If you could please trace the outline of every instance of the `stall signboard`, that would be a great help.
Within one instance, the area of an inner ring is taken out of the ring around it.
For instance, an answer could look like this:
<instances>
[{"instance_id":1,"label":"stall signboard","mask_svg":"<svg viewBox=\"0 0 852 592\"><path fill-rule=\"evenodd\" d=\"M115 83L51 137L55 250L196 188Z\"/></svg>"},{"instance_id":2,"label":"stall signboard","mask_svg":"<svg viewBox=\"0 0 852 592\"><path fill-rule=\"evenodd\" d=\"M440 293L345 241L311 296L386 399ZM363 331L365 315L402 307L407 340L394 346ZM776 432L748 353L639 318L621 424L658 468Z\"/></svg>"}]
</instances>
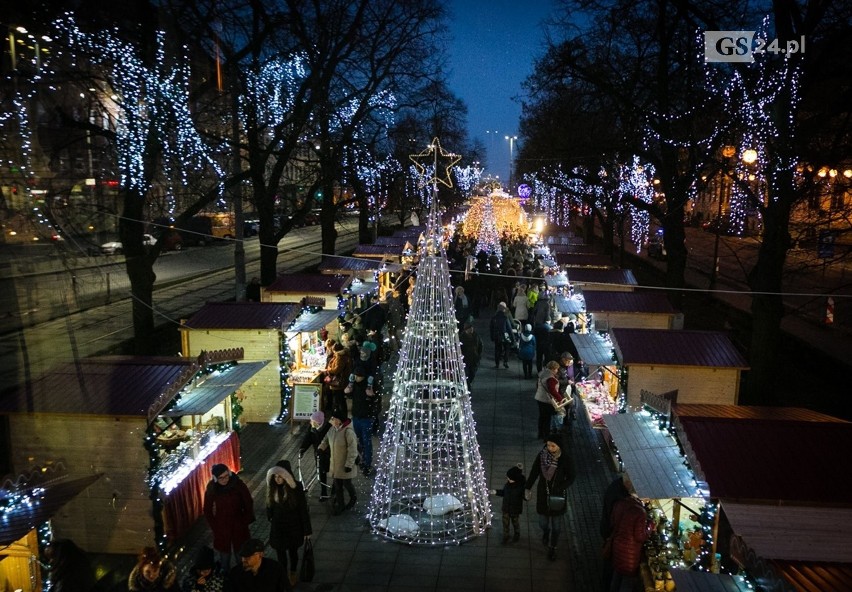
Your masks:
<instances>
[{"instance_id":1,"label":"stall signboard","mask_svg":"<svg viewBox=\"0 0 852 592\"><path fill-rule=\"evenodd\" d=\"M294 383L293 402L293 411L291 416L294 421L305 420L309 420L311 415L319 409L321 390L322 386L321 383Z\"/></svg>"}]
</instances>

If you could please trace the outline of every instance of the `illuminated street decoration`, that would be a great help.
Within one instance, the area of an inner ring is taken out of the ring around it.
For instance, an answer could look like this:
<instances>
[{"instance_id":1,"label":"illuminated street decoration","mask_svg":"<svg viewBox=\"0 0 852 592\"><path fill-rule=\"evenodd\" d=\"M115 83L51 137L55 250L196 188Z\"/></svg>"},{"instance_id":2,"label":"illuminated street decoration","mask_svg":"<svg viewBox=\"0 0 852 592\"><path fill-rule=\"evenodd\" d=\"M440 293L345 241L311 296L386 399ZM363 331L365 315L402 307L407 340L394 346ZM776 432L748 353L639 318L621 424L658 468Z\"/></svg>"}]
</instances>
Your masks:
<instances>
[{"instance_id":1,"label":"illuminated street decoration","mask_svg":"<svg viewBox=\"0 0 852 592\"><path fill-rule=\"evenodd\" d=\"M465 375L453 304L448 265L437 212L437 176L431 175L433 198L424 237L419 246L419 262L411 309L402 341L387 421L377 458L377 469L368 516L373 531L390 539L413 544L440 545L463 542L482 534L490 524L490 505ZM434 140L432 158L437 161L439 144Z\"/></svg>"}]
</instances>

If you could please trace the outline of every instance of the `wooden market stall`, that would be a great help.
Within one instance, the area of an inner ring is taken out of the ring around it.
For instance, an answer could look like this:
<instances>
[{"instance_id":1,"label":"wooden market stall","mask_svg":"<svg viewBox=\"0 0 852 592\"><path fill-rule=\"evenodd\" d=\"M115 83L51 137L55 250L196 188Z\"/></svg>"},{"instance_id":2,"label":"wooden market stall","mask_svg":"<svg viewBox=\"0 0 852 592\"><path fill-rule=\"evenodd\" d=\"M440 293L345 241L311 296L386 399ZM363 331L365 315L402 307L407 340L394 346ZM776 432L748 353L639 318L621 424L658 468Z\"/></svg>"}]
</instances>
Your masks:
<instances>
[{"instance_id":1,"label":"wooden market stall","mask_svg":"<svg viewBox=\"0 0 852 592\"><path fill-rule=\"evenodd\" d=\"M397 239L401 242L384 244L358 244L353 252L354 257L384 261L396 263L405 266L409 265L413 262L415 254L409 241L405 239Z\"/></svg>"},{"instance_id":2,"label":"wooden market stall","mask_svg":"<svg viewBox=\"0 0 852 592\"><path fill-rule=\"evenodd\" d=\"M14 470L63 463L72 475L104 475L88 487L85 495L74 498L55 514L52 522L57 538L69 538L90 553L136 554L142 546L181 537L201 515L203 494L213 464L226 463L233 471L240 471L239 439L234 431L236 393L265 366L264 362L238 363L244 353L238 348L207 353L196 358L172 357L112 356L89 358L62 365L0 398L0 412L8 423L10 459Z\"/></svg>"},{"instance_id":3,"label":"wooden market stall","mask_svg":"<svg viewBox=\"0 0 852 592\"><path fill-rule=\"evenodd\" d=\"M0 531L0 589L24 592L42 592L43 567L48 562L39 544L50 536L49 522L60 509L100 478L102 474L94 474L82 477L73 478L54 467L41 468L20 476L13 485L8 479L0 490L0 520L2 524Z\"/></svg>"},{"instance_id":4,"label":"wooden market stall","mask_svg":"<svg viewBox=\"0 0 852 592\"><path fill-rule=\"evenodd\" d=\"M592 427L599 428L603 426L603 416L609 413L616 413L619 409L618 395L619 391L619 371L613 357L613 345L607 336L594 333L573 333L571 339L577 351L578 361L583 360L587 366L588 376L585 380L577 384L577 390Z\"/></svg>"},{"instance_id":5,"label":"wooden market stall","mask_svg":"<svg viewBox=\"0 0 852 592\"><path fill-rule=\"evenodd\" d=\"M630 292L639 284L631 270L625 269L574 269L566 270L569 280L575 292L589 290L621 291Z\"/></svg>"},{"instance_id":6,"label":"wooden market stall","mask_svg":"<svg viewBox=\"0 0 852 592\"><path fill-rule=\"evenodd\" d=\"M328 310L337 309L341 310L345 309L349 289L353 279L352 274L334 275L328 275L304 273L280 274L273 283L263 289L261 302L282 302L289 303L300 302L304 298L310 298L312 303L317 299L321 299L323 303L316 303Z\"/></svg>"},{"instance_id":7,"label":"wooden market stall","mask_svg":"<svg viewBox=\"0 0 852 592\"><path fill-rule=\"evenodd\" d=\"M244 386L241 392L243 412L241 421L268 423L277 420L286 409L288 390L281 377L289 371L289 367L282 368L282 362L289 364L289 353L284 349L285 332L303 311L303 303L263 302L226 302L222 303L207 303L180 326L182 356L187 357L199 356L200 352L238 347L243 348L245 361L264 361L269 363L255 375L252 381Z\"/></svg>"},{"instance_id":8,"label":"wooden market stall","mask_svg":"<svg viewBox=\"0 0 852 592\"><path fill-rule=\"evenodd\" d=\"M403 271L402 265L391 262L368 259L348 257L332 257L324 255L317 269L321 274L353 278L357 278L366 282L375 282L379 284L379 298L383 297L386 292L392 290L399 274Z\"/></svg>"},{"instance_id":9,"label":"wooden market stall","mask_svg":"<svg viewBox=\"0 0 852 592\"><path fill-rule=\"evenodd\" d=\"M683 314L675 311L665 294L650 292L617 292L585 289L583 293L586 313L590 316L590 321L595 331L606 331L616 328L683 329Z\"/></svg>"},{"instance_id":10,"label":"wooden market stall","mask_svg":"<svg viewBox=\"0 0 852 592\"><path fill-rule=\"evenodd\" d=\"M645 501L649 522L654 526L644 548L640 571L644 591L673 590L680 592L707 591L732 592L749 590L749 583L743 578L721 573L718 541L719 531L718 500L714 499L686 463L676 435L656 413L643 411L635 413L606 415L604 419L607 442L614 453L618 468L627 474L635 494Z\"/></svg>"},{"instance_id":11,"label":"wooden market stall","mask_svg":"<svg viewBox=\"0 0 852 592\"><path fill-rule=\"evenodd\" d=\"M728 405L686 405L678 403L672 407L672 425L698 481L720 505L723 519L730 527L728 540L718 540L735 565L759 576L761 585L773 590L847 590L852 580L852 476L846 468L852 449L852 423L804 409L747 407Z\"/></svg>"},{"instance_id":12,"label":"wooden market stall","mask_svg":"<svg viewBox=\"0 0 852 592\"><path fill-rule=\"evenodd\" d=\"M339 316L334 311L320 310L305 310L285 332L285 337L288 349L293 353L292 365L288 377L288 383L292 390L289 412L290 421L308 421L313 412L319 410L322 386L320 381L327 364L328 351L326 351L324 335L337 334Z\"/></svg>"},{"instance_id":13,"label":"wooden market stall","mask_svg":"<svg viewBox=\"0 0 852 592\"><path fill-rule=\"evenodd\" d=\"M628 410L635 410L641 407L640 392L644 390L659 393L678 390L678 403L737 404L742 372L748 369L748 364L726 334L721 332L680 330L626 328L613 328L610 332L619 366L622 371L621 391L625 396Z\"/></svg>"}]
</instances>

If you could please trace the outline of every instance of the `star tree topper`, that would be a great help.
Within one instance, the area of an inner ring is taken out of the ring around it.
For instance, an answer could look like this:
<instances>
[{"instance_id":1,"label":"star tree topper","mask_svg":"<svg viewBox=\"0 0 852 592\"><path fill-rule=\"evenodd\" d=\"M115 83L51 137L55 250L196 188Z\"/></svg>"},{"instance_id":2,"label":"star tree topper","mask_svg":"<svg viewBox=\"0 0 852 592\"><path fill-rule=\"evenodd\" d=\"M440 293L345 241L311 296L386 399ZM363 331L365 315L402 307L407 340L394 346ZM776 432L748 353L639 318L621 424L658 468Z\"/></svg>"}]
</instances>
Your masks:
<instances>
[{"instance_id":1,"label":"star tree topper","mask_svg":"<svg viewBox=\"0 0 852 592\"><path fill-rule=\"evenodd\" d=\"M461 159L461 155L445 151L441 146L439 140L436 136L423 152L417 154L409 155L417 170L420 175L427 177L427 166L434 165L435 171L432 177L424 180L424 185L436 182L440 182L449 188L453 187L451 176L451 170ZM444 175L439 177L437 172L439 159L446 163Z\"/></svg>"}]
</instances>

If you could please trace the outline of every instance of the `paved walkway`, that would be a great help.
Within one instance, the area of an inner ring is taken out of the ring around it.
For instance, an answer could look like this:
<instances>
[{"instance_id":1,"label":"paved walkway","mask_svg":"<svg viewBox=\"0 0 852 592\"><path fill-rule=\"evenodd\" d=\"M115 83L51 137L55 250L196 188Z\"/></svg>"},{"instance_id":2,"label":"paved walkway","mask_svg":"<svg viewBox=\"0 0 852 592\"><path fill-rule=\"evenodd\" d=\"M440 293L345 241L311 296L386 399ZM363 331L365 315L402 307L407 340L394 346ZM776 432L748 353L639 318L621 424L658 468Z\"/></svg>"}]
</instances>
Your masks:
<instances>
[{"instance_id":1,"label":"paved walkway","mask_svg":"<svg viewBox=\"0 0 852 592\"><path fill-rule=\"evenodd\" d=\"M354 509L332 518L330 504L318 502L316 488L309 494L317 572L313 583L299 583L296 590L329 591L510 591L573 590L592 592L598 590L600 537L597 533L602 492L614 475L602 452L600 434L590 426L583 412L579 413L567 445L577 464L578 478L569 492L569 505L556 562L548 561L542 542L533 500L527 503L521 518L522 541L503 546L500 516L501 498L492 497L493 527L479 538L455 547L427 548L391 542L371 532L364 518L370 495L371 480L360 476L356 480L358 502ZM493 367L493 350L487 338L488 315L483 314L477 322L478 332L485 337L485 357L472 389L472 402L488 486L499 489L505 481L505 471L518 461L529 467L543 444L535 438L537 407L533 399L534 381L523 379L519 361L511 360L509 369ZM281 458L291 459L295 468L302 431L297 427L250 424L242 433L243 476L253 493L259 520L252 526L254 536L266 540L269 529L264 517L265 470ZM187 537L183 563L190 561L198 546L211 540L203 519Z\"/></svg>"}]
</instances>

